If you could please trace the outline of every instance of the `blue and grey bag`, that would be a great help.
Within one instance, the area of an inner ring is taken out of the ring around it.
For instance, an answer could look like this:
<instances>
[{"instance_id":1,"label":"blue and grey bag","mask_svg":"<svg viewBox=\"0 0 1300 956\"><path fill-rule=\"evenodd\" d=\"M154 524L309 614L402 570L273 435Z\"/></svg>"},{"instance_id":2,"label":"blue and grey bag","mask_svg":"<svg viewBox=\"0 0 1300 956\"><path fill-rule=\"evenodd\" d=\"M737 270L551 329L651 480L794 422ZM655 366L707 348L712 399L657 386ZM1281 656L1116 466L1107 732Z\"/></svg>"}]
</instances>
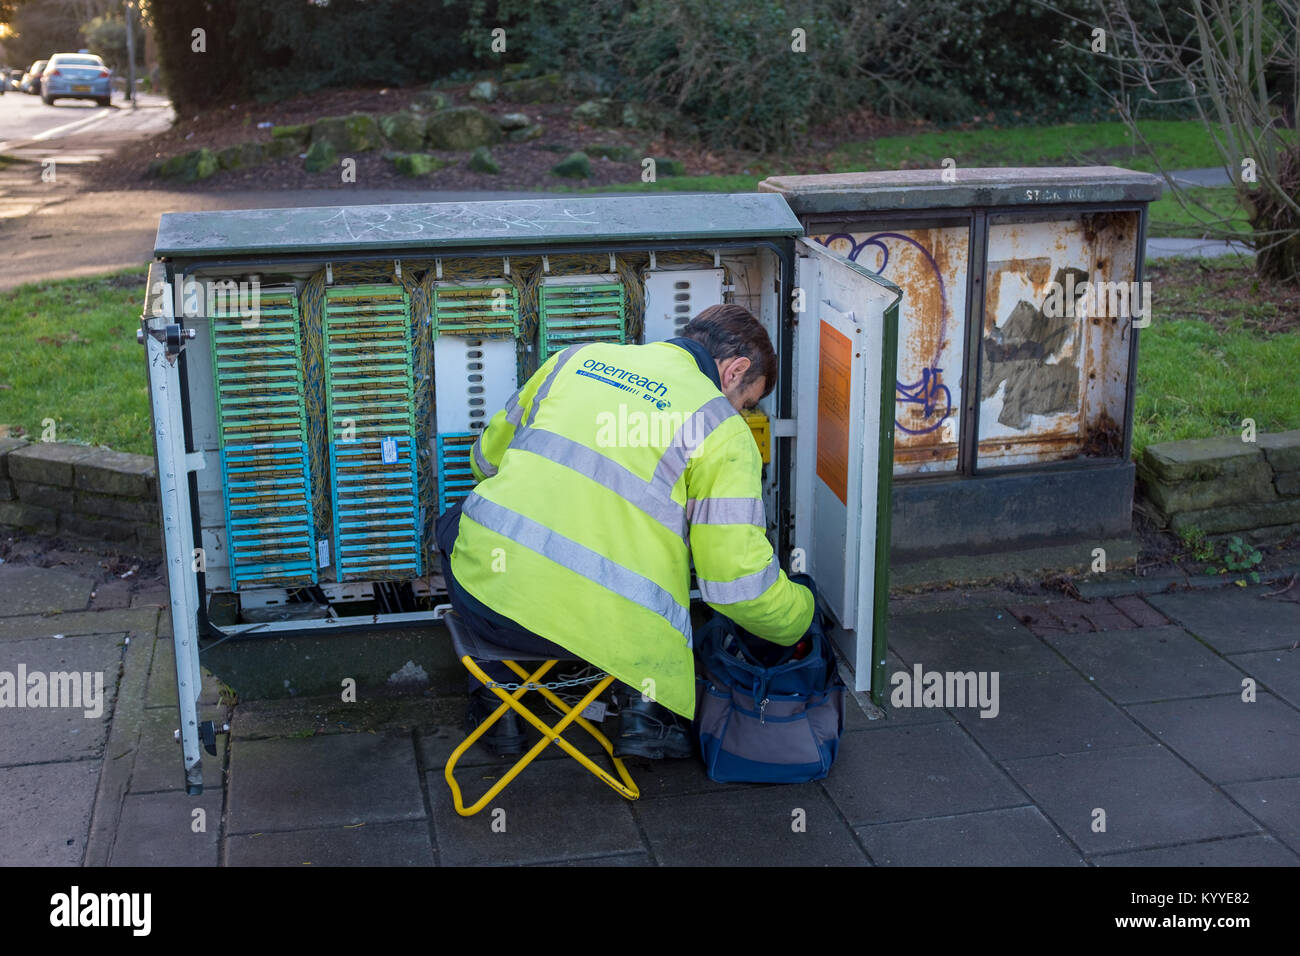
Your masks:
<instances>
[{"instance_id":1,"label":"blue and grey bag","mask_svg":"<svg viewBox=\"0 0 1300 956\"><path fill-rule=\"evenodd\" d=\"M821 625L819 608L804 639L812 644L803 659L794 659L794 647L781 647L750 635L718 612L698 632L697 651L703 673L697 680L696 734L710 779L722 782L798 783L825 778L835 758L844 722L846 688L839 676L833 651ZM810 577L800 582L815 590Z\"/></svg>"}]
</instances>

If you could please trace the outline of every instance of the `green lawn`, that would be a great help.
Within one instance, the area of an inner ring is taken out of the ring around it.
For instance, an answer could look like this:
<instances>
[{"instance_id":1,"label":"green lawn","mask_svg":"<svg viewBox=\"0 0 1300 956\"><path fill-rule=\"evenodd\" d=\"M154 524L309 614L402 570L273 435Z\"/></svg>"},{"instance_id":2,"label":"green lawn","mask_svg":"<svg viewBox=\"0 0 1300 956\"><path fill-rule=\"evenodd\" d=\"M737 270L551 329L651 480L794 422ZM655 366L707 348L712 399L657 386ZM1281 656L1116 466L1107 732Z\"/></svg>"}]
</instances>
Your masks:
<instances>
[{"instance_id":1,"label":"green lawn","mask_svg":"<svg viewBox=\"0 0 1300 956\"><path fill-rule=\"evenodd\" d=\"M1250 266L1232 258L1216 260L1156 260L1147 271L1152 283L1152 325L1140 333L1133 444L1135 456L1150 442L1240 434L1244 418L1254 419L1258 432L1300 429L1300 296L1257 284ZM1290 331L1268 333L1267 328L1289 327Z\"/></svg>"},{"instance_id":2,"label":"green lawn","mask_svg":"<svg viewBox=\"0 0 1300 956\"><path fill-rule=\"evenodd\" d=\"M53 418L54 440L89 443L142 454L152 454L144 350L134 340L145 295L145 269L136 269L109 276L28 284L0 296L0 340L5 344L0 356L0 434L21 431L29 438L39 439L45 430L44 421Z\"/></svg>"}]
</instances>

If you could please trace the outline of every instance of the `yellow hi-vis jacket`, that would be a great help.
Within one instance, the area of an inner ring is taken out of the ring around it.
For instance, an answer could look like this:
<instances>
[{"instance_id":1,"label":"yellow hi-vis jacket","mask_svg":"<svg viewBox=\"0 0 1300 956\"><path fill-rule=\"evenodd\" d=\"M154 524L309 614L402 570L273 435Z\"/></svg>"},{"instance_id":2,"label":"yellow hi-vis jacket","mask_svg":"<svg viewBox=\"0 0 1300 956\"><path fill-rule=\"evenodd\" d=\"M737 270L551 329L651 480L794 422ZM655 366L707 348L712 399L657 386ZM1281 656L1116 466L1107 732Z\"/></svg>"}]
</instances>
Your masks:
<instances>
[{"instance_id":1,"label":"yellow hi-vis jacket","mask_svg":"<svg viewBox=\"0 0 1300 956\"><path fill-rule=\"evenodd\" d=\"M492 419L473 447L471 464L479 483L465 501L450 565L460 585L483 604L622 680L684 717L694 717L695 689L689 598L691 557L702 599L750 632L784 646L795 643L812 623L812 592L790 581L780 568L766 534L759 451L747 424L684 348L670 343L624 346L600 343L571 347L552 356Z\"/></svg>"}]
</instances>

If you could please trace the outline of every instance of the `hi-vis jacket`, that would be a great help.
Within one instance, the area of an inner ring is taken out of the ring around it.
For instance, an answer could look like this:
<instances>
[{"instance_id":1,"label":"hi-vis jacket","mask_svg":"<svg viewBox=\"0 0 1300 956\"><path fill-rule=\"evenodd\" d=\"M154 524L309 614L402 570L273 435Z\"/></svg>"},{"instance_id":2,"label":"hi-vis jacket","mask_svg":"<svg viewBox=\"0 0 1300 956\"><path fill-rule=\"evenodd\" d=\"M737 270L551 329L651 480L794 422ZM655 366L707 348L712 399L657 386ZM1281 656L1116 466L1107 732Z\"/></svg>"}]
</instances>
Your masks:
<instances>
[{"instance_id":1,"label":"hi-vis jacket","mask_svg":"<svg viewBox=\"0 0 1300 956\"><path fill-rule=\"evenodd\" d=\"M766 534L758 448L746 423L684 347L664 342L640 346L593 344L571 347L552 356L494 417L473 447L472 466L479 483L463 504L459 533L451 558L453 573L465 590L492 609L624 681L680 715L694 717L695 689L689 597L689 561L692 556L702 599L750 632L779 644L793 645L811 625L812 592L785 577Z\"/></svg>"}]
</instances>

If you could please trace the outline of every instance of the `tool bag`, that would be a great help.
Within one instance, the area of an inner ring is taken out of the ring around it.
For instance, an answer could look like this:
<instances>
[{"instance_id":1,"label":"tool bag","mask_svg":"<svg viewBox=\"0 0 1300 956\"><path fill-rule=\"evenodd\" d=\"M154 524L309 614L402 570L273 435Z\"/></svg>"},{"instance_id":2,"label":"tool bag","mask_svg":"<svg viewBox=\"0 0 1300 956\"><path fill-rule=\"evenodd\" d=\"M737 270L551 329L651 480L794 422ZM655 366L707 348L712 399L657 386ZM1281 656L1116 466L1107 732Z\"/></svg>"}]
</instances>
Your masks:
<instances>
[{"instance_id":1,"label":"tool bag","mask_svg":"<svg viewBox=\"0 0 1300 956\"><path fill-rule=\"evenodd\" d=\"M795 658L795 647L782 647L749 634L718 612L698 631L697 651L702 673L698 679L695 731L710 779L722 782L797 783L825 778L835 758L844 722L846 688L838 673L835 657L824 631L821 604L818 600L812 624L802 640L810 643L806 656ZM794 575L793 579L817 592L808 575Z\"/></svg>"}]
</instances>

